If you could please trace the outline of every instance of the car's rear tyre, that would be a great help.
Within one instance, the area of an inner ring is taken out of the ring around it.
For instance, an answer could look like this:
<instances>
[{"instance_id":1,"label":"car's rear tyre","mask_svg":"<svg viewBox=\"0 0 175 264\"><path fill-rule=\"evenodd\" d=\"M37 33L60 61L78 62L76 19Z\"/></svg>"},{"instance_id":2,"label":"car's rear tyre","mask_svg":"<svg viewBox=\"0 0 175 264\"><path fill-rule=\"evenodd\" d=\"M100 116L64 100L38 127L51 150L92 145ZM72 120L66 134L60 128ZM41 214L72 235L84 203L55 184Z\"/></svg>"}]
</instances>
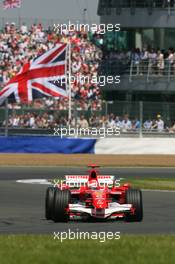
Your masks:
<instances>
[{"instance_id":1,"label":"car's rear tyre","mask_svg":"<svg viewBox=\"0 0 175 264\"><path fill-rule=\"evenodd\" d=\"M71 194L69 190L63 190L57 189L55 190L54 201L53 218L54 221L57 222L67 222L69 219L69 215L67 211L67 209L69 205L71 197Z\"/></svg>"},{"instance_id":2,"label":"car's rear tyre","mask_svg":"<svg viewBox=\"0 0 175 264\"><path fill-rule=\"evenodd\" d=\"M140 190L136 189L128 189L126 192L126 203L128 204L132 204L135 209L135 214L127 214L125 219L126 219L127 222L138 222L142 221L143 217L143 209L142 198L142 194Z\"/></svg>"},{"instance_id":3,"label":"car's rear tyre","mask_svg":"<svg viewBox=\"0 0 175 264\"><path fill-rule=\"evenodd\" d=\"M54 198L55 188L53 187L48 187L46 191L45 202L45 216L47 220L51 220L53 217L53 212L54 202Z\"/></svg>"}]
</instances>

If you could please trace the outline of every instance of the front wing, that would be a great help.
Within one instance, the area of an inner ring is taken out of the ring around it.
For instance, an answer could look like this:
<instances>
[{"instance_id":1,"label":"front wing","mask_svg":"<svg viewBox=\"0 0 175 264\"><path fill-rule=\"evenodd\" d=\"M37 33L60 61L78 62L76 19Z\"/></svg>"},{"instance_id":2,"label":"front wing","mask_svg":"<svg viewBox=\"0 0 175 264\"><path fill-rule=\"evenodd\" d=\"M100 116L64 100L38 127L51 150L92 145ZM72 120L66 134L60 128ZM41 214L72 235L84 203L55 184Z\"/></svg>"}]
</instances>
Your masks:
<instances>
[{"instance_id":1,"label":"front wing","mask_svg":"<svg viewBox=\"0 0 175 264\"><path fill-rule=\"evenodd\" d=\"M109 204L108 208L104 209L88 208L83 204L80 203L76 204L69 204L69 208L70 216L77 216L88 215L95 218L105 219L108 218L112 218L123 217L125 213L131 212L132 206L131 204L121 204L114 202L113 203L109 203Z\"/></svg>"}]
</instances>

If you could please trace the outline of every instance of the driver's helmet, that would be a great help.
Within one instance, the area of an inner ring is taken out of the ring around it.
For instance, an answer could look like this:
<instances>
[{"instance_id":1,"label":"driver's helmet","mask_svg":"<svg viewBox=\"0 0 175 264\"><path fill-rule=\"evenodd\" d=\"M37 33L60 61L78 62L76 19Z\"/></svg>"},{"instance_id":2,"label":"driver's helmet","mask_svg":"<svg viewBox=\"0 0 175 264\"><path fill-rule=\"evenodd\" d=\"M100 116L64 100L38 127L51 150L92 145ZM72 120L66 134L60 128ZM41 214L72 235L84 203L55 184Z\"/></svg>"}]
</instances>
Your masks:
<instances>
[{"instance_id":1,"label":"driver's helmet","mask_svg":"<svg viewBox=\"0 0 175 264\"><path fill-rule=\"evenodd\" d=\"M98 182L96 180L92 180L88 182L88 185L89 189L94 189L94 190L98 189Z\"/></svg>"}]
</instances>

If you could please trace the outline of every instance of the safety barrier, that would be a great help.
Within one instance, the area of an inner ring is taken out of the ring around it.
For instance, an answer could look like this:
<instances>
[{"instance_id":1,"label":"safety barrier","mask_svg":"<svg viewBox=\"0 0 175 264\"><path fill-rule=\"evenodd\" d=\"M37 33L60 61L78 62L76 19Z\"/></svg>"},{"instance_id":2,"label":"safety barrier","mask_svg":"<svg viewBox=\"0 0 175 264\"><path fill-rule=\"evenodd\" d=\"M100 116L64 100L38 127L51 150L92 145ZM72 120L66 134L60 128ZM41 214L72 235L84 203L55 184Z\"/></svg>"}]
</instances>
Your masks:
<instances>
[{"instance_id":1,"label":"safety barrier","mask_svg":"<svg viewBox=\"0 0 175 264\"><path fill-rule=\"evenodd\" d=\"M69 138L63 138L50 136L50 137L45 136L41 137L36 136L32 137L26 136L20 136L16 137L11 136L13 137L0 137L0 153L61 153L66 154L87 153L94 153L94 148L96 141L95 139L89 139Z\"/></svg>"},{"instance_id":2,"label":"safety barrier","mask_svg":"<svg viewBox=\"0 0 175 264\"><path fill-rule=\"evenodd\" d=\"M42 136L32 136L34 137L26 136L13 136L11 137L0 137L0 153L49 153L72 154L76 154L80 153L89 154L121 154L127 155L138 154L158 154L163 155L171 154L175 155L175 138L108 138L96 140L97 139L73 138L66 138Z\"/></svg>"},{"instance_id":3,"label":"safety barrier","mask_svg":"<svg viewBox=\"0 0 175 264\"><path fill-rule=\"evenodd\" d=\"M158 154L162 155L175 154L175 138L105 138L107 139L102 139L98 140L95 146L95 154L122 154L126 155L139 154Z\"/></svg>"}]
</instances>

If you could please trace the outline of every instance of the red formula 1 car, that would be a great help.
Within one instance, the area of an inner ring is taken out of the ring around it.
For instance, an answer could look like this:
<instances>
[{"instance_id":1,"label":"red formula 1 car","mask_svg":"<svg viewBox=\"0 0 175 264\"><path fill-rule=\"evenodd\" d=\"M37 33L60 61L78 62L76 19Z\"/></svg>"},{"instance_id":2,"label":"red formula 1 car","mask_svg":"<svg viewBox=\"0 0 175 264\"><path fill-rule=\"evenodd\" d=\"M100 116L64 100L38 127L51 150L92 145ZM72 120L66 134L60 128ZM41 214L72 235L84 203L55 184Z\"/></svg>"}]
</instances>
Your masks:
<instances>
[{"instance_id":1,"label":"red formula 1 car","mask_svg":"<svg viewBox=\"0 0 175 264\"><path fill-rule=\"evenodd\" d=\"M46 192L45 209L46 220L52 220L56 222L65 222L71 219L80 219L84 220L95 219L113 219L122 218L126 221L141 221L143 217L142 194L140 190L131 188L130 184L125 184L120 187L120 179L118 179L114 176L106 175L100 175L97 169L97 165L92 164L88 175L66 175L64 181L57 184L52 187L48 187Z\"/></svg>"}]
</instances>

